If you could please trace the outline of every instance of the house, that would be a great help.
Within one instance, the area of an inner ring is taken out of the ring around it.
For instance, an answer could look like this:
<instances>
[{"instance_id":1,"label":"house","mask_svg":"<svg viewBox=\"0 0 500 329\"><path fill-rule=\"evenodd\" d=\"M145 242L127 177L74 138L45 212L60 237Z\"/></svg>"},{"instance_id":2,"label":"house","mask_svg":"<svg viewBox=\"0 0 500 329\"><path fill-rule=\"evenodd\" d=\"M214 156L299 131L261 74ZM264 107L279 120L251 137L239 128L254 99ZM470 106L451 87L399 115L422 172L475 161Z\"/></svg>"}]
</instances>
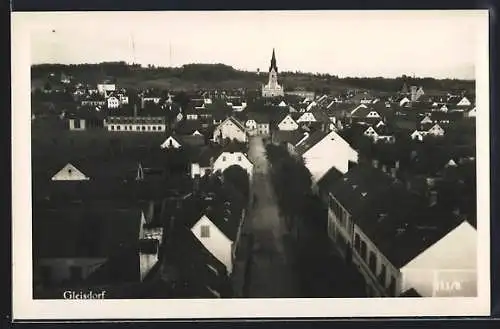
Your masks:
<instances>
[{"instance_id":1,"label":"house","mask_svg":"<svg viewBox=\"0 0 500 329\"><path fill-rule=\"evenodd\" d=\"M404 107L410 104L410 99L406 98L408 97L403 97L403 98L399 100L399 105L400 107Z\"/></svg>"},{"instance_id":2,"label":"house","mask_svg":"<svg viewBox=\"0 0 500 329\"><path fill-rule=\"evenodd\" d=\"M231 140L236 140L242 142L248 142L248 133L243 125L235 118L231 116L227 118L215 128L213 136L213 140L218 143L220 143L227 138Z\"/></svg>"},{"instance_id":3,"label":"house","mask_svg":"<svg viewBox=\"0 0 500 329\"><path fill-rule=\"evenodd\" d=\"M232 100L229 106L231 106L232 110L236 112L240 112L244 110L247 106L247 103L242 101L240 98L235 98L237 99Z\"/></svg>"},{"instance_id":4,"label":"house","mask_svg":"<svg viewBox=\"0 0 500 329\"><path fill-rule=\"evenodd\" d=\"M113 92L116 90L116 85L112 83L106 82L104 82L97 85L97 89L98 93L104 96L106 96L108 93Z\"/></svg>"},{"instance_id":5,"label":"house","mask_svg":"<svg viewBox=\"0 0 500 329\"><path fill-rule=\"evenodd\" d=\"M124 282L141 282L157 264L162 237L162 229L158 223L146 217L144 207L136 202L102 201L62 204L49 201L34 204L33 242L34 246L34 293L41 296L54 289L77 290L74 288L95 284L96 280L101 285L114 285ZM118 264L113 277L109 277L104 282L97 280L110 264ZM63 298L62 294L55 298Z\"/></svg>"},{"instance_id":6,"label":"house","mask_svg":"<svg viewBox=\"0 0 500 329\"><path fill-rule=\"evenodd\" d=\"M279 121L277 125L279 131L291 131L296 130L300 127L299 126L296 121L292 118L290 114L285 114L285 116L280 120Z\"/></svg>"},{"instance_id":7,"label":"house","mask_svg":"<svg viewBox=\"0 0 500 329\"><path fill-rule=\"evenodd\" d=\"M315 122L326 123L330 123L331 121L327 114L322 110L321 109L317 109L315 110L311 110L307 112L305 112L298 118L297 123L310 123Z\"/></svg>"},{"instance_id":8,"label":"house","mask_svg":"<svg viewBox=\"0 0 500 329\"><path fill-rule=\"evenodd\" d=\"M427 132L428 132L428 135L437 136L444 136L445 131L441 127L439 124L436 124L430 128Z\"/></svg>"},{"instance_id":9,"label":"house","mask_svg":"<svg viewBox=\"0 0 500 329\"><path fill-rule=\"evenodd\" d=\"M69 125L69 130L76 131L81 131L86 130L86 120L82 118L70 118L68 119Z\"/></svg>"},{"instance_id":10,"label":"house","mask_svg":"<svg viewBox=\"0 0 500 329\"><path fill-rule=\"evenodd\" d=\"M467 118L475 118L476 116L476 107L474 107L469 110L464 112L464 116Z\"/></svg>"},{"instance_id":11,"label":"house","mask_svg":"<svg viewBox=\"0 0 500 329\"><path fill-rule=\"evenodd\" d=\"M218 156L213 164L213 168L212 169L214 173L218 171L223 172L228 168L232 166L238 166L247 172L250 179L251 180L253 176L253 165L251 161L247 157L244 153L240 152L230 152L224 151Z\"/></svg>"},{"instance_id":12,"label":"house","mask_svg":"<svg viewBox=\"0 0 500 329\"><path fill-rule=\"evenodd\" d=\"M207 249L193 233L190 227L183 224L182 216L184 217L182 209L171 222L173 224L171 233L168 237L164 255L161 260L161 266L154 284L149 284L150 289L141 295L150 298L179 298L183 299L192 298L217 298L232 297L231 284L225 265Z\"/></svg>"},{"instance_id":13,"label":"house","mask_svg":"<svg viewBox=\"0 0 500 329\"><path fill-rule=\"evenodd\" d=\"M173 136L169 136L160 146L161 149L177 149L181 147L181 143Z\"/></svg>"},{"instance_id":14,"label":"house","mask_svg":"<svg viewBox=\"0 0 500 329\"><path fill-rule=\"evenodd\" d=\"M166 120L164 116L108 116L106 120L106 126L108 131L121 132L162 132L166 131Z\"/></svg>"},{"instance_id":15,"label":"house","mask_svg":"<svg viewBox=\"0 0 500 329\"><path fill-rule=\"evenodd\" d=\"M190 169L190 174L191 178L195 178L197 176L201 177L208 176L213 172L214 163L216 158L222 153L222 147L206 147L201 150L197 157L191 162Z\"/></svg>"},{"instance_id":16,"label":"house","mask_svg":"<svg viewBox=\"0 0 500 329\"><path fill-rule=\"evenodd\" d=\"M52 176L51 180L54 181L86 181L90 179L90 178L83 173L73 165L70 163L68 163L61 169L55 174Z\"/></svg>"},{"instance_id":17,"label":"house","mask_svg":"<svg viewBox=\"0 0 500 329\"><path fill-rule=\"evenodd\" d=\"M312 175L313 182L317 183L331 168L335 168L342 173L346 173L349 168L349 163L353 162L358 163L358 154L343 138L334 131L326 132L320 130L310 134L306 134L304 138L295 145L295 153L302 158L305 165Z\"/></svg>"},{"instance_id":18,"label":"house","mask_svg":"<svg viewBox=\"0 0 500 329\"><path fill-rule=\"evenodd\" d=\"M357 267L365 279L368 296L398 296L413 288L420 295L425 297L436 296L443 292L436 291L436 278L446 279L451 273L451 279L460 280L462 284L470 285L471 278L470 274L475 274L476 247L475 242L475 229L465 222L463 218L437 204L434 193L426 200L422 200L407 191L404 185L394 180L394 171L384 172L375 165L372 166L359 166L351 170L339 180L331 186L329 193L328 216L328 234L343 256L351 260ZM474 293L467 288L468 297ZM464 238L464 244L456 243ZM457 270L454 274L451 269Z\"/></svg>"},{"instance_id":19,"label":"house","mask_svg":"<svg viewBox=\"0 0 500 329\"><path fill-rule=\"evenodd\" d=\"M193 196L185 200L181 205L185 210L183 214L184 223L190 229L192 233L201 244L226 267L227 272L230 276L233 270L233 264L235 253L239 240L241 221L244 215L243 209L234 202L225 197L220 193L209 193L198 196Z\"/></svg>"},{"instance_id":20,"label":"house","mask_svg":"<svg viewBox=\"0 0 500 329\"><path fill-rule=\"evenodd\" d=\"M368 106L364 104L359 104L355 109L351 111L349 115L350 115L351 121L355 122L359 122L374 123L379 121L382 117L379 113L379 112Z\"/></svg>"},{"instance_id":21,"label":"house","mask_svg":"<svg viewBox=\"0 0 500 329\"><path fill-rule=\"evenodd\" d=\"M412 140L423 141L424 137L427 136L428 132L427 131L415 130L414 130L410 136Z\"/></svg>"},{"instance_id":22,"label":"house","mask_svg":"<svg viewBox=\"0 0 500 329\"><path fill-rule=\"evenodd\" d=\"M106 105L106 100L100 96L88 95L80 101L80 105L83 106L102 106Z\"/></svg>"},{"instance_id":23,"label":"house","mask_svg":"<svg viewBox=\"0 0 500 329\"><path fill-rule=\"evenodd\" d=\"M263 113L249 112L247 118L245 122L245 126L247 130L250 135L269 135L269 116Z\"/></svg>"},{"instance_id":24,"label":"house","mask_svg":"<svg viewBox=\"0 0 500 329\"><path fill-rule=\"evenodd\" d=\"M468 107L472 105L471 101L466 97L464 95L460 100L456 105L456 106L461 107Z\"/></svg>"},{"instance_id":25,"label":"house","mask_svg":"<svg viewBox=\"0 0 500 329\"><path fill-rule=\"evenodd\" d=\"M119 99L118 98L114 96L111 96L107 98L107 107L110 109L114 109L119 108L121 104Z\"/></svg>"},{"instance_id":26,"label":"house","mask_svg":"<svg viewBox=\"0 0 500 329\"><path fill-rule=\"evenodd\" d=\"M198 120L199 118L199 117L198 113L196 109L189 109L185 111L186 119L187 120Z\"/></svg>"}]
</instances>

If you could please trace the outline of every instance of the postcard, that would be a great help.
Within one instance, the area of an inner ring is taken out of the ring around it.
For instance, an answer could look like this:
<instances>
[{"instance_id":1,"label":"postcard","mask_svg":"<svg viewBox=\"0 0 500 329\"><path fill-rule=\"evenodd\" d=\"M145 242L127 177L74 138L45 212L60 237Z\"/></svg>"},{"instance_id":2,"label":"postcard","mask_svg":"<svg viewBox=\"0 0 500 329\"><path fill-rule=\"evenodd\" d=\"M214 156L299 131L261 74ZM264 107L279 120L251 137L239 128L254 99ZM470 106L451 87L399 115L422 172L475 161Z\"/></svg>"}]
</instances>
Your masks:
<instances>
[{"instance_id":1,"label":"postcard","mask_svg":"<svg viewBox=\"0 0 500 329\"><path fill-rule=\"evenodd\" d=\"M489 77L488 10L394 11L26 12L12 13L13 315L17 320L311 318L414 316L469 316L490 314Z\"/></svg>"}]
</instances>

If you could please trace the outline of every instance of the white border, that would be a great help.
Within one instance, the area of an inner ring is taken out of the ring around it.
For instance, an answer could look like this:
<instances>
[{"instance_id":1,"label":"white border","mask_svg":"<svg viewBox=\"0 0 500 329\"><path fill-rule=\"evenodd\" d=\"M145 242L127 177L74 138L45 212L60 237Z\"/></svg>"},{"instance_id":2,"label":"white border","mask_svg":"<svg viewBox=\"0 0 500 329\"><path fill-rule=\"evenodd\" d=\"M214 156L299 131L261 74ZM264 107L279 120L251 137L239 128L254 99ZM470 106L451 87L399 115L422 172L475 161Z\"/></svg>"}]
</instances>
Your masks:
<instances>
[{"instance_id":1,"label":"white border","mask_svg":"<svg viewBox=\"0 0 500 329\"><path fill-rule=\"evenodd\" d=\"M106 300L95 301L32 300L31 206L31 202L30 147L31 143L30 114L30 34L34 17L44 13L12 13L12 132L13 242L13 320L124 319L249 318L345 317L428 316L471 316L490 315L490 253L489 156L489 86L488 11L482 10L474 13L484 19L478 29L478 49L476 65L477 132L477 155L478 221L478 298L419 298L311 299L243 299L211 300Z\"/></svg>"}]
</instances>

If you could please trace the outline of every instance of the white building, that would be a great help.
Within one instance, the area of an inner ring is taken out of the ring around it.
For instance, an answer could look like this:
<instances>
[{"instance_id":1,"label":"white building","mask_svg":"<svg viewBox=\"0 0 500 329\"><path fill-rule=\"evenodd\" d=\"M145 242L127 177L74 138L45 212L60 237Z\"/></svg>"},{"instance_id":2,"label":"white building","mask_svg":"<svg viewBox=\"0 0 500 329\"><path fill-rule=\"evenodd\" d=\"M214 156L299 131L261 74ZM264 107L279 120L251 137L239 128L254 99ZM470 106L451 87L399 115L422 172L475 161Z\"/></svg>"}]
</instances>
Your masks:
<instances>
[{"instance_id":1,"label":"white building","mask_svg":"<svg viewBox=\"0 0 500 329\"><path fill-rule=\"evenodd\" d=\"M322 131L318 131L307 135L295 145L295 151L297 155L301 156L307 168L312 175L313 183L317 183L332 167L336 169L344 175L349 169L349 163L358 163L358 153L339 135L334 130L327 133Z\"/></svg>"},{"instance_id":2,"label":"white building","mask_svg":"<svg viewBox=\"0 0 500 329\"><path fill-rule=\"evenodd\" d=\"M278 84L278 70L276 64L275 52L273 48L271 63L269 71L269 79L267 84L262 86L262 97L279 97L284 96L284 90L282 86Z\"/></svg>"},{"instance_id":3,"label":"white building","mask_svg":"<svg viewBox=\"0 0 500 329\"><path fill-rule=\"evenodd\" d=\"M106 119L105 127L106 127L108 131L119 132L149 132L162 132L166 131L166 122L165 117L131 117L111 116Z\"/></svg>"},{"instance_id":4,"label":"white building","mask_svg":"<svg viewBox=\"0 0 500 329\"><path fill-rule=\"evenodd\" d=\"M116 89L116 85L111 83L102 83L97 85L97 89L98 93L105 96L106 94L110 92L114 92Z\"/></svg>"},{"instance_id":5,"label":"white building","mask_svg":"<svg viewBox=\"0 0 500 329\"><path fill-rule=\"evenodd\" d=\"M250 180L252 179L253 175L253 165L247 157L246 155L241 152L222 152L219 156L215 161L213 165L213 173L218 171L222 172L231 166L235 165L240 167L248 173Z\"/></svg>"},{"instance_id":6,"label":"white building","mask_svg":"<svg viewBox=\"0 0 500 329\"><path fill-rule=\"evenodd\" d=\"M277 126L280 131L291 131L296 130L300 127L299 126L296 121L292 118L290 114L286 114L284 118L279 122Z\"/></svg>"},{"instance_id":7,"label":"white building","mask_svg":"<svg viewBox=\"0 0 500 329\"><path fill-rule=\"evenodd\" d=\"M213 140L218 143L222 142L223 140L227 138L231 140L235 140L241 142L248 142L248 134L245 127L236 119L233 117L228 117L221 123L215 128L213 135Z\"/></svg>"}]
</instances>

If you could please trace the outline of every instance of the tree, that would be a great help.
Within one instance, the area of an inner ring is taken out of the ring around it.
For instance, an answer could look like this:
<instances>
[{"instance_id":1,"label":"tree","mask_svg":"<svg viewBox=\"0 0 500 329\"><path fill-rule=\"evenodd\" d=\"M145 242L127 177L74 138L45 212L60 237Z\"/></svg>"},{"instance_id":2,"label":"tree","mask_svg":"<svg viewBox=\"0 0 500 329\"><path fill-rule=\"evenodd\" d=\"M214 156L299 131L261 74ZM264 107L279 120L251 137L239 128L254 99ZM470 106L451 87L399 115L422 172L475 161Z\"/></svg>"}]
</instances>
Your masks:
<instances>
[{"instance_id":1,"label":"tree","mask_svg":"<svg viewBox=\"0 0 500 329\"><path fill-rule=\"evenodd\" d=\"M223 173L223 178L224 184L229 184L236 188L243 196L248 201L250 190L249 179L249 175L244 169L237 165L233 165L226 169Z\"/></svg>"}]
</instances>

